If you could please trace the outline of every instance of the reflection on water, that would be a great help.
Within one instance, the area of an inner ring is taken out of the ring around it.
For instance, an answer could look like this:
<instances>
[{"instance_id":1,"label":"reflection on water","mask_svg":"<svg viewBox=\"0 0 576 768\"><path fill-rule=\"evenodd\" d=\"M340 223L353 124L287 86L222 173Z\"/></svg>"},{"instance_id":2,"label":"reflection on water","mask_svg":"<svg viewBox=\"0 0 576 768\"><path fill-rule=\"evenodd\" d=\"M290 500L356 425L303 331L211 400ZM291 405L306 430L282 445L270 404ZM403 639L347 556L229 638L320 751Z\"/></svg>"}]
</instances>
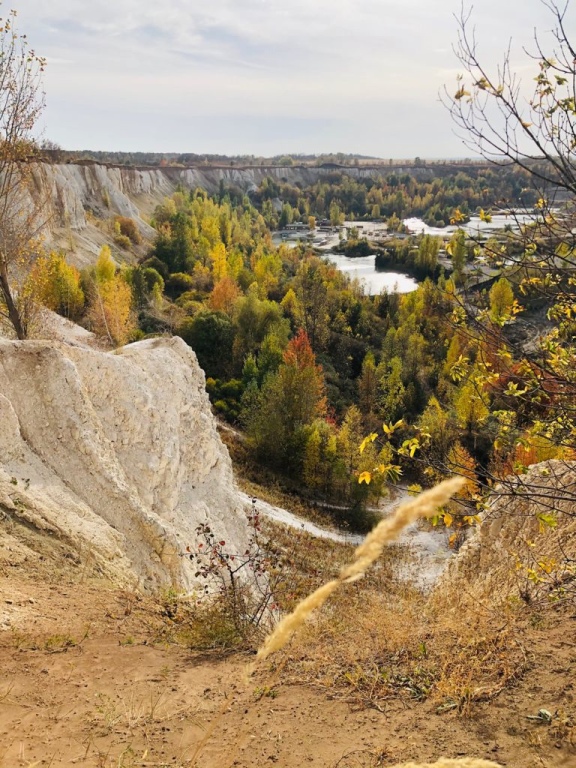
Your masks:
<instances>
[{"instance_id":1,"label":"reflection on water","mask_svg":"<svg viewBox=\"0 0 576 768\"><path fill-rule=\"evenodd\" d=\"M356 278L364 284L365 292L370 295L379 295L384 289L388 292L408 293L417 289L418 283L413 279L403 274L395 272L378 272L375 268L375 255L355 258L351 258L340 254L330 253L327 258L341 271L346 274L352 279Z\"/></svg>"}]
</instances>

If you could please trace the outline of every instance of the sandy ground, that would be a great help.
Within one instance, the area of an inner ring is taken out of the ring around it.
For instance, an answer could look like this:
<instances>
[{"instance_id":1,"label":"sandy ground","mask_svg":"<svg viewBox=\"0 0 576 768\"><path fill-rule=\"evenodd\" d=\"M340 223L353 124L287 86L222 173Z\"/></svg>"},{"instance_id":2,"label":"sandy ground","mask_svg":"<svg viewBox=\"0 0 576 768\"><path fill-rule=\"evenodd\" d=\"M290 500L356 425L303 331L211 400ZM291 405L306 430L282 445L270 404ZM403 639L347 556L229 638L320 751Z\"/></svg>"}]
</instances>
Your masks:
<instances>
[{"instance_id":1,"label":"sandy ground","mask_svg":"<svg viewBox=\"0 0 576 768\"><path fill-rule=\"evenodd\" d=\"M383 703L380 709L358 709L355 704L326 690L282 683L281 672L265 669L248 677L254 658L252 654L199 654L161 640L167 620L156 604L130 593L111 590L102 584L73 583L65 578L54 584L47 577L31 579L5 570L0 582L0 652L2 675L0 679L0 767L11 768L38 766L84 766L100 768L147 766L263 768L272 765L293 768L308 766L350 768L393 765L401 761L466 755L491 759L510 768L576 768L576 741L572 719L576 710L576 617L566 615L559 626L535 631L530 640L533 657L530 671L514 686L489 703L476 704L466 718L449 712L439 716L431 703L417 703L407 698L393 698ZM541 708L557 714L551 726L531 719Z\"/></svg>"}]
</instances>

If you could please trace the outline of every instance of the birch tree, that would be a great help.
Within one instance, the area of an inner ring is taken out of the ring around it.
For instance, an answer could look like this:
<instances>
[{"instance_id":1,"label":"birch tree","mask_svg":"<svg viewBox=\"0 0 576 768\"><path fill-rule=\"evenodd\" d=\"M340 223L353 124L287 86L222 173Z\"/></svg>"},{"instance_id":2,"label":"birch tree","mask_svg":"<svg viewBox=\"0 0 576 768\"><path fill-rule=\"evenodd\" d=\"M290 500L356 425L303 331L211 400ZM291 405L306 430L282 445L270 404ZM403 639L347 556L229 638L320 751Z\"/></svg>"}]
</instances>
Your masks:
<instances>
[{"instance_id":1,"label":"birch tree","mask_svg":"<svg viewBox=\"0 0 576 768\"><path fill-rule=\"evenodd\" d=\"M0 19L0 317L7 321L18 339L25 339L29 331L32 298L27 281L29 271L37 252L37 239L44 224L40 210L29 193L33 168L31 163L37 150L33 138L33 132L44 106L44 96L41 85L41 78L46 62L30 48L25 35L19 34L16 27L16 12L11 10L7 17Z\"/></svg>"}]
</instances>

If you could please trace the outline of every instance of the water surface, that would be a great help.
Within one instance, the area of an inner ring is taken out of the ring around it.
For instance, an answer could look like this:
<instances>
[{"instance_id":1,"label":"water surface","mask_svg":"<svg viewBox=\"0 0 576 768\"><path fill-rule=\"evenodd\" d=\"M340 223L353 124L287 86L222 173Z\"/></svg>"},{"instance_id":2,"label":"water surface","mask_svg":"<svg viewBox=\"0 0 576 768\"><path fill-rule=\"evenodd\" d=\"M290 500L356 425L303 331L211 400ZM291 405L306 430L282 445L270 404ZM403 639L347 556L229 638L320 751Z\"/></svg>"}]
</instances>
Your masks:
<instances>
[{"instance_id":1,"label":"water surface","mask_svg":"<svg viewBox=\"0 0 576 768\"><path fill-rule=\"evenodd\" d=\"M493 214L490 222L483 221L476 215L471 217L469 222L458 226L452 225L443 228L428 226L422 219L414 218L405 219L403 223L411 234L425 234L448 237L458 229L464 230L468 235L473 236L483 235L488 237L494 233L508 227L514 232L518 232L521 226L532 223L538 219L532 212L514 212Z\"/></svg>"},{"instance_id":2,"label":"water surface","mask_svg":"<svg viewBox=\"0 0 576 768\"><path fill-rule=\"evenodd\" d=\"M326 256L330 262L334 263L339 270L346 274L352 279L357 279L364 285L365 291L368 295L379 295L384 289L389 293L408 293L417 289L418 285L417 281L407 275L391 271L377 271L375 267L375 255L353 258L335 253L330 253Z\"/></svg>"}]
</instances>

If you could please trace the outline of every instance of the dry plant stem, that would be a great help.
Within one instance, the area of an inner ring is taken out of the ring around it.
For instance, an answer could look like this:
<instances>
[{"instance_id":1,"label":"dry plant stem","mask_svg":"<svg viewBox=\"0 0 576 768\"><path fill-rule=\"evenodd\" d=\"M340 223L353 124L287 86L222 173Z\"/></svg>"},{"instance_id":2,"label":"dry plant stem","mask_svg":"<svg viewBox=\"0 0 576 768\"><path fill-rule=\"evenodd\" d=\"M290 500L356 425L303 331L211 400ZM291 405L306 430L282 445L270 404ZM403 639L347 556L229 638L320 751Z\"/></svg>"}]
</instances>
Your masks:
<instances>
[{"instance_id":1,"label":"dry plant stem","mask_svg":"<svg viewBox=\"0 0 576 768\"><path fill-rule=\"evenodd\" d=\"M357 548L352 563L341 570L338 579L329 582L322 586L300 603L295 610L280 622L272 634L268 636L259 651L257 658L261 660L285 646L295 632L304 622L314 609L321 607L332 593L342 584L361 578L369 567L378 559L387 543L394 541L406 526L420 518L429 516L446 503L465 483L464 478L453 478L443 482L412 500L403 504L389 517L382 520L367 536L364 542Z\"/></svg>"}]
</instances>

